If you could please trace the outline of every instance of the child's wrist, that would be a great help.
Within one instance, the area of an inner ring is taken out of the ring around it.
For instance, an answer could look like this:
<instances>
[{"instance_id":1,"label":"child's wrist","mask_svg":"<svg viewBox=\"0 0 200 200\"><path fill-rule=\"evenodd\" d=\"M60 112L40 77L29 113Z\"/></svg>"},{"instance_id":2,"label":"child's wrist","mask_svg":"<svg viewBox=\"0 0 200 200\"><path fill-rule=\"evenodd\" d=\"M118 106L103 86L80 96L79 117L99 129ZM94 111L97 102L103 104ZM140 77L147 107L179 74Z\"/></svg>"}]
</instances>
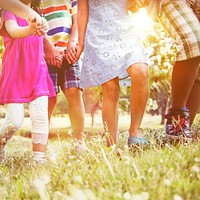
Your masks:
<instances>
[{"instance_id":1,"label":"child's wrist","mask_svg":"<svg viewBox=\"0 0 200 200\"><path fill-rule=\"evenodd\" d=\"M76 45L77 43L77 41L75 40L69 40L68 43L71 43Z\"/></svg>"}]
</instances>

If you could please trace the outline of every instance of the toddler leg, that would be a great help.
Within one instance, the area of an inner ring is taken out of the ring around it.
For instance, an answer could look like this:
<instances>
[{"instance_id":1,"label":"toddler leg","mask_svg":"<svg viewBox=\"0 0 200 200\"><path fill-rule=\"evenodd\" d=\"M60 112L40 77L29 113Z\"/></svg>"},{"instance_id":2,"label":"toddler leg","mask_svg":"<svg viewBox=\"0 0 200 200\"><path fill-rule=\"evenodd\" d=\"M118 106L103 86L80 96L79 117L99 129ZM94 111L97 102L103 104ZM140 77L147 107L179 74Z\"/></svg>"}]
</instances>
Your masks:
<instances>
[{"instance_id":1,"label":"toddler leg","mask_svg":"<svg viewBox=\"0 0 200 200\"><path fill-rule=\"evenodd\" d=\"M4 159L4 151L6 143L9 141L14 134L21 126L23 122L24 116L24 104L15 103L5 104L6 110L6 114L4 123L1 125L0 130L0 161Z\"/></svg>"},{"instance_id":2,"label":"toddler leg","mask_svg":"<svg viewBox=\"0 0 200 200\"><path fill-rule=\"evenodd\" d=\"M46 96L42 96L37 98L29 104L29 110L30 116L32 123L32 132L33 150L33 154L34 160L38 163L45 163L45 155L48 138L48 97Z\"/></svg>"}]
</instances>

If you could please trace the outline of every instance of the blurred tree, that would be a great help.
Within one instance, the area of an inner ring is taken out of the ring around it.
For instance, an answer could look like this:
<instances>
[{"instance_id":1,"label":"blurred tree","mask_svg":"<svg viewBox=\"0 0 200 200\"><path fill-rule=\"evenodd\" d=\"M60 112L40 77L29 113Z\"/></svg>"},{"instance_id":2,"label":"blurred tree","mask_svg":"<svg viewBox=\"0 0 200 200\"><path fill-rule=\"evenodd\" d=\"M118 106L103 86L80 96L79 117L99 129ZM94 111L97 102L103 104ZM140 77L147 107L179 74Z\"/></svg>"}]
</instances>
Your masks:
<instances>
[{"instance_id":1,"label":"blurred tree","mask_svg":"<svg viewBox=\"0 0 200 200\"><path fill-rule=\"evenodd\" d=\"M61 116L68 113L68 103L65 96L61 91L57 96L58 100L57 99L57 104L55 109L53 115L61 115Z\"/></svg>"},{"instance_id":2,"label":"blurred tree","mask_svg":"<svg viewBox=\"0 0 200 200\"><path fill-rule=\"evenodd\" d=\"M169 37L169 36L165 31L159 24L155 23L151 32L148 32L145 42L145 45L149 54L150 62L150 70L149 68L150 76L150 96L149 101L147 107L147 111L153 115L160 115L162 116L161 120L161 124L165 123L164 122L164 116L168 109L171 98L170 99L171 93L171 76L173 64L176 58L176 49L174 45L173 39Z\"/></svg>"}]
</instances>

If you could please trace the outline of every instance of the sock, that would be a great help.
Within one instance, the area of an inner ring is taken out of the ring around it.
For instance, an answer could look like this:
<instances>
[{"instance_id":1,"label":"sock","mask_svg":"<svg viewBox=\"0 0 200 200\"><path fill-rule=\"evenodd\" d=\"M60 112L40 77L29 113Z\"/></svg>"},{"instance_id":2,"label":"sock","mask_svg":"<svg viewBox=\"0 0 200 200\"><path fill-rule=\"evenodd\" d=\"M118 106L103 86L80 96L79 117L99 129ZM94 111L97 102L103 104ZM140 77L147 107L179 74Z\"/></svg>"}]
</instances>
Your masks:
<instances>
[{"instance_id":1,"label":"sock","mask_svg":"<svg viewBox=\"0 0 200 200\"><path fill-rule=\"evenodd\" d=\"M36 162L45 162L45 152L33 152L33 157Z\"/></svg>"}]
</instances>

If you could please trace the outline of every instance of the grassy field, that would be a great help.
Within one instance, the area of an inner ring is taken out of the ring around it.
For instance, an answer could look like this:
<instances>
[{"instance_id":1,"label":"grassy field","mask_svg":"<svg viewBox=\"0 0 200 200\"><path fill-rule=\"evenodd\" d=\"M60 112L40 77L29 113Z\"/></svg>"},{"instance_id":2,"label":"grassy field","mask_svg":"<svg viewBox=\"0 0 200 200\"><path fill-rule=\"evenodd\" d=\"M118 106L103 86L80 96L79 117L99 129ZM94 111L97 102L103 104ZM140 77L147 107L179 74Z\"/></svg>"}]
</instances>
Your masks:
<instances>
[{"instance_id":1,"label":"grassy field","mask_svg":"<svg viewBox=\"0 0 200 200\"><path fill-rule=\"evenodd\" d=\"M200 200L200 128L199 121L197 119L193 128L196 135L196 139L193 143L189 144L180 143L175 145L168 142L165 137L163 127L159 125L159 122L154 123L154 118L146 117L143 122L143 130L145 135L150 141L149 147L145 149L135 148L130 151L126 144L128 135L126 131L127 127L128 119L124 120L121 119L121 123L117 146L122 155L120 157L116 152L113 147L107 148L105 145L105 136L101 134L100 122L96 121L95 127L89 132L90 119L88 119L86 139L89 152L82 157L77 157L74 152L73 139L68 130L67 138L62 139L60 134L67 124L61 126L56 123L56 118L53 125L56 127L53 131L56 136L49 141L47 156L49 164L36 166L32 161L31 146L31 140L20 135L14 136L12 140L7 144L6 153L7 158L5 162L0 165L0 200L8 199L15 200L22 199L63 200L113 200L117 199L132 200ZM152 126L146 127L150 119Z\"/></svg>"}]
</instances>

